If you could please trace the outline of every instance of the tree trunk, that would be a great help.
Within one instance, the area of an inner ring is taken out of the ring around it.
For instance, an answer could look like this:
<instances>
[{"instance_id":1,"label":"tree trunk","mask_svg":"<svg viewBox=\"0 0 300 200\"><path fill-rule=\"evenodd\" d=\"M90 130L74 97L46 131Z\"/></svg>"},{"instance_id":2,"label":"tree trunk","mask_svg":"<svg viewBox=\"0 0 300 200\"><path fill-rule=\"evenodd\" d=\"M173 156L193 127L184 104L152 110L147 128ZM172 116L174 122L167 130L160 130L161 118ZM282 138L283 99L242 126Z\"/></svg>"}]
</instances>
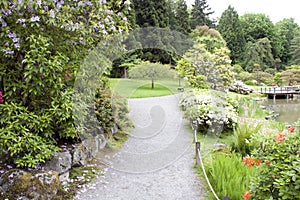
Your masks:
<instances>
[{"instance_id":1,"label":"tree trunk","mask_svg":"<svg viewBox=\"0 0 300 200\"><path fill-rule=\"evenodd\" d=\"M154 89L154 79L152 77L152 89Z\"/></svg>"}]
</instances>

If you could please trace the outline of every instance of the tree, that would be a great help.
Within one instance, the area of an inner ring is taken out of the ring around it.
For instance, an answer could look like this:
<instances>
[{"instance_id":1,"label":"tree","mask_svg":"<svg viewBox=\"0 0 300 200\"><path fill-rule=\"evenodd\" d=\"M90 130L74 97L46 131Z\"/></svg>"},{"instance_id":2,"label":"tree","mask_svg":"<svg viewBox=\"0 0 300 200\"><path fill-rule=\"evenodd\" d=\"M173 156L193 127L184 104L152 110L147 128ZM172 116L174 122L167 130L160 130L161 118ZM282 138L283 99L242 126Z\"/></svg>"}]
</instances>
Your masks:
<instances>
[{"instance_id":1,"label":"tree","mask_svg":"<svg viewBox=\"0 0 300 200\"><path fill-rule=\"evenodd\" d=\"M242 28L237 11L232 7L230 5L222 14L219 20L218 24L217 29L220 33L226 42L227 46L230 50L231 51L230 56L233 62L233 63L237 63L240 61L242 52L243 52L245 44L245 40Z\"/></svg>"},{"instance_id":2,"label":"tree","mask_svg":"<svg viewBox=\"0 0 300 200\"><path fill-rule=\"evenodd\" d=\"M176 30L185 34L187 34L191 32L191 30L189 18L189 14L187 8L187 6L185 0L179 0L176 5L176 10L175 15L176 23L175 30Z\"/></svg>"},{"instance_id":3,"label":"tree","mask_svg":"<svg viewBox=\"0 0 300 200\"><path fill-rule=\"evenodd\" d=\"M189 83L194 87L199 88L205 88L209 87L213 89L220 90L226 90L230 86L233 81L234 75L232 66L230 65L231 61L228 55L229 50L223 47L217 49L212 53L206 50L204 44L195 44L194 47L189 50L178 63L176 69L180 75L187 78Z\"/></svg>"},{"instance_id":4,"label":"tree","mask_svg":"<svg viewBox=\"0 0 300 200\"><path fill-rule=\"evenodd\" d=\"M214 11L211 11L211 9L207 3L207 1L205 0L195 0L194 5L192 5L191 18L191 28L193 29L197 27L197 26L201 26L206 25L210 27L213 27L213 22L209 17L210 15L214 13Z\"/></svg>"},{"instance_id":5,"label":"tree","mask_svg":"<svg viewBox=\"0 0 300 200\"><path fill-rule=\"evenodd\" d=\"M300 63L300 31L299 31L292 40L291 43L291 61L290 63L297 65L299 65Z\"/></svg>"},{"instance_id":6,"label":"tree","mask_svg":"<svg viewBox=\"0 0 300 200\"><path fill-rule=\"evenodd\" d=\"M274 25L270 18L264 14L260 13L258 14L248 13L240 17L240 19L242 26L246 42L255 42L259 39L266 38L268 38L270 42L273 56L273 58L278 58L282 48L279 37L277 33Z\"/></svg>"},{"instance_id":7,"label":"tree","mask_svg":"<svg viewBox=\"0 0 300 200\"><path fill-rule=\"evenodd\" d=\"M285 84L292 83L297 82L295 83L300 83L300 65L292 65L288 67L287 68L286 70L281 72L280 75L281 78L284 83Z\"/></svg>"},{"instance_id":8,"label":"tree","mask_svg":"<svg viewBox=\"0 0 300 200\"><path fill-rule=\"evenodd\" d=\"M295 23L293 18L288 18L290 19L284 19L280 21L275 24L275 27L278 33L280 40L282 48L282 50L280 53L280 59L282 64L287 65L289 61L290 61L292 56L291 51L291 44L292 40L299 29L299 27L297 23Z\"/></svg>"},{"instance_id":9,"label":"tree","mask_svg":"<svg viewBox=\"0 0 300 200\"><path fill-rule=\"evenodd\" d=\"M206 26L200 26L193 30L191 34L190 33L191 38L196 42L194 43L203 44L204 44L205 49L211 53L212 53L216 50L214 49L218 49L222 47L226 47L226 42L218 31L205 25Z\"/></svg>"},{"instance_id":10,"label":"tree","mask_svg":"<svg viewBox=\"0 0 300 200\"><path fill-rule=\"evenodd\" d=\"M173 73L168 65L164 65L157 63L151 63L147 62L138 65L129 70L129 77L132 78L138 79L141 78L151 79L151 88L154 89L154 83L155 79L161 78L165 78L174 76L174 73Z\"/></svg>"},{"instance_id":11,"label":"tree","mask_svg":"<svg viewBox=\"0 0 300 200\"><path fill-rule=\"evenodd\" d=\"M136 16L136 23L141 27L146 27L151 26L164 28L169 27L168 7L167 6L166 0L157 1L153 0L146 0L142 1L138 0L133 0Z\"/></svg>"},{"instance_id":12,"label":"tree","mask_svg":"<svg viewBox=\"0 0 300 200\"><path fill-rule=\"evenodd\" d=\"M267 68L275 66L274 65L275 61L272 54L272 47L270 42L268 38L261 38L263 39L259 39L255 42L251 42L249 41L246 45L245 50L243 56L243 65L247 71L252 72L253 70L255 65L257 64L262 68L260 69L265 70Z\"/></svg>"}]
</instances>

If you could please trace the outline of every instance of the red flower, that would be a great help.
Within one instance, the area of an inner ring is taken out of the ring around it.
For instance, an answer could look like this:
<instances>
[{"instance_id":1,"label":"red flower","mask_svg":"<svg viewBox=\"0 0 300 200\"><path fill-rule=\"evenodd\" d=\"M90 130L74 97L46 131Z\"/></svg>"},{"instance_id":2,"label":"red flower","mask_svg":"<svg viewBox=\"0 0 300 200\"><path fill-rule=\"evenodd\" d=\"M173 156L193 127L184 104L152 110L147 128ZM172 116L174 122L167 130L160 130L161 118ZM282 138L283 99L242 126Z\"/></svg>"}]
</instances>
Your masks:
<instances>
[{"instance_id":1,"label":"red flower","mask_svg":"<svg viewBox=\"0 0 300 200\"><path fill-rule=\"evenodd\" d=\"M251 192L249 189L248 192L247 190L243 196L243 200L246 200L251 197Z\"/></svg>"},{"instance_id":2,"label":"red flower","mask_svg":"<svg viewBox=\"0 0 300 200\"><path fill-rule=\"evenodd\" d=\"M262 161L258 159L256 159L248 156L243 158L243 162L249 166L247 167L251 167L255 164L257 166L259 166L260 165Z\"/></svg>"},{"instance_id":3,"label":"red flower","mask_svg":"<svg viewBox=\"0 0 300 200\"><path fill-rule=\"evenodd\" d=\"M294 132L295 129L296 128L292 126L288 128L288 132L290 132L290 133Z\"/></svg>"},{"instance_id":4,"label":"red flower","mask_svg":"<svg viewBox=\"0 0 300 200\"><path fill-rule=\"evenodd\" d=\"M1 90L0 93L0 103L1 105L4 101L3 98L3 94Z\"/></svg>"},{"instance_id":5,"label":"red flower","mask_svg":"<svg viewBox=\"0 0 300 200\"><path fill-rule=\"evenodd\" d=\"M283 142L283 141L286 136L286 134L284 133L281 133L277 134L277 135L275 139L276 142L279 143Z\"/></svg>"}]
</instances>

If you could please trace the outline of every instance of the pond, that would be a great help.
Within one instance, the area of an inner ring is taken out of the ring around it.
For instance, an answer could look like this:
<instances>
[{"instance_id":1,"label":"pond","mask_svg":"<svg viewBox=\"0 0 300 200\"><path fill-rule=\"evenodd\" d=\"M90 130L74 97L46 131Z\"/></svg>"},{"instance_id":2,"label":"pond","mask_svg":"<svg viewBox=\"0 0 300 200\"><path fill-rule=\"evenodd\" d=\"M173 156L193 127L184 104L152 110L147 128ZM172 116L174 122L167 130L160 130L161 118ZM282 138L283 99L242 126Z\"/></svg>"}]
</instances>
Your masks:
<instances>
[{"instance_id":1,"label":"pond","mask_svg":"<svg viewBox=\"0 0 300 200\"><path fill-rule=\"evenodd\" d=\"M273 99L267 99L264 103L264 105L266 105L270 107L274 112L279 114L279 116L277 119L277 121L284 122L291 124L297 121L300 117L300 99L294 97L294 99L288 99L290 100L284 99L276 99L275 103Z\"/></svg>"}]
</instances>

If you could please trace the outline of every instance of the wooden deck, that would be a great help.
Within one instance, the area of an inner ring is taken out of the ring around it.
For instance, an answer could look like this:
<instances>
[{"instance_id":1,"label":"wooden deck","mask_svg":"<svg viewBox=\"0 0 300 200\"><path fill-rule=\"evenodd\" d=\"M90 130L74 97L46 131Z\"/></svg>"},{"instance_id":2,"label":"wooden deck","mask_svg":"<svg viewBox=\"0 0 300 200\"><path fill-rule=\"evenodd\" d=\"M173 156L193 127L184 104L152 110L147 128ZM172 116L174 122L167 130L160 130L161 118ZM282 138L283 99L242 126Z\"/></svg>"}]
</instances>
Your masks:
<instances>
[{"instance_id":1,"label":"wooden deck","mask_svg":"<svg viewBox=\"0 0 300 200\"><path fill-rule=\"evenodd\" d=\"M260 93L262 94L266 94L271 100L273 97L274 101L276 98L293 98L295 94L296 95L299 95L300 93L300 86L284 86L280 87L270 87L260 88Z\"/></svg>"}]
</instances>

